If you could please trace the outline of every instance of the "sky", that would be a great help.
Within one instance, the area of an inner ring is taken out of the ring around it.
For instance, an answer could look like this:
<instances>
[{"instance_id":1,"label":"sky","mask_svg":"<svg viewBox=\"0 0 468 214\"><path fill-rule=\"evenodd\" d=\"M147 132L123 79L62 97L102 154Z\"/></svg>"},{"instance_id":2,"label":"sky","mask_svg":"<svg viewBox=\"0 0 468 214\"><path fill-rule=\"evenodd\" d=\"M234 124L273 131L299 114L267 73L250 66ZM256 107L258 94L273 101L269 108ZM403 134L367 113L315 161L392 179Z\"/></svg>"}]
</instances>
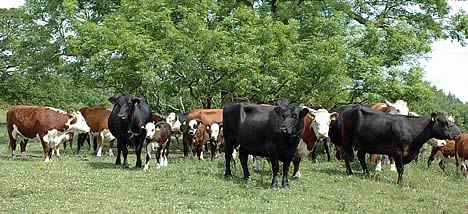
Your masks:
<instances>
[{"instance_id":1,"label":"sky","mask_svg":"<svg viewBox=\"0 0 468 214\"><path fill-rule=\"evenodd\" d=\"M453 94L463 102L468 102L468 47L462 47L459 43L448 40L444 40L442 41L438 41L432 44L432 52L427 60L421 59L420 61L426 73L424 78L429 81L438 88L443 90L447 93L449 92ZM18 7L24 4L24 0L0 0L0 8L5 8ZM449 0L449 4L455 12L461 9L468 11L468 1L461 1Z\"/></svg>"}]
</instances>

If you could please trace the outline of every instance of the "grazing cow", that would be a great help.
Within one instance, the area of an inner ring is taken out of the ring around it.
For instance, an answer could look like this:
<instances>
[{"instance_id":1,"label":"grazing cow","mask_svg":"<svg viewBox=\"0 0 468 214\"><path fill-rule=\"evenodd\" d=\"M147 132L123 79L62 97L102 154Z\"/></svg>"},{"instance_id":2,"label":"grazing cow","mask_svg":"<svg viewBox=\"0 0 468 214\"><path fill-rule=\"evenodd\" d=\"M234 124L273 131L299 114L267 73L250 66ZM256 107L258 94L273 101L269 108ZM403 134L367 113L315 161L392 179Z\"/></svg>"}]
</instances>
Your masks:
<instances>
[{"instance_id":1,"label":"grazing cow","mask_svg":"<svg viewBox=\"0 0 468 214\"><path fill-rule=\"evenodd\" d=\"M195 133L193 137L193 148L197 156L200 160L204 160L203 153L203 152L207 146L207 145L210 140L210 125L206 125L202 123L204 122L198 121L197 127Z\"/></svg>"},{"instance_id":2,"label":"grazing cow","mask_svg":"<svg viewBox=\"0 0 468 214\"><path fill-rule=\"evenodd\" d=\"M408 107L406 102L402 100L397 100L394 104L389 102L385 99L385 103L380 103L374 104L371 108L374 110L383 112L391 114L406 115L408 115L409 111ZM376 166L375 171L379 172L383 170L382 169L383 155L379 154L370 154L372 162L376 162ZM394 160L392 158L388 158L390 159L390 170L392 171L396 171L396 168Z\"/></svg>"},{"instance_id":3,"label":"grazing cow","mask_svg":"<svg viewBox=\"0 0 468 214\"><path fill-rule=\"evenodd\" d=\"M395 161L398 173L398 184L403 185L403 178L404 164L411 162L418 153L424 143L434 137L440 139L453 139L455 136L449 127L449 124L444 116L434 113L429 117L414 117L399 115L391 115L386 113L374 111L370 109L357 106L341 114L343 121L341 128L342 132L342 143L345 154L345 162L348 175L352 175L350 164L351 159L353 156L353 145L359 149L357 155L364 173L368 175L369 173L365 160L365 153L373 153L390 155Z\"/></svg>"},{"instance_id":4,"label":"grazing cow","mask_svg":"<svg viewBox=\"0 0 468 214\"><path fill-rule=\"evenodd\" d=\"M454 156L455 156L455 141L451 140L440 140L434 139L434 141L429 141L428 143L436 142L436 146L432 146L432 150L427 162L428 167L430 167L431 163L435 158L439 158L441 159L439 163L440 168L444 171L445 171L445 167L447 162L452 162L456 164Z\"/></svg>"},{"instance_id":5,"label":"grazing cow","mask_svg":"<svg viewBox=\"0 0 468 214\"><path fill-rule=\"evenodd\" d=\"M330 113L325 109L316 110L308 108L310 112L303 118L304 122L304 128L303 135L293 159L294 170L293 173L293 177L300 178L300 173L299 168L300 162L302 157L310 154L315 147L316 142L319 140L324 140L328 138L329 129L331 121L336 119L338 117L338 113L334 112Z\"/></svg>"},{"instance_id":6,"label":"grazing cow","mask_svg":"<svg viewBox=\"0 0 468 214\"><path fill-rule=\"evenodd\" d=\"M145 172L149 166L149 162L151 158L152 151L156 151L156 161L158 165L158 169L161 166L166 167L168 164L168 159L169 150L171 135L171 127L166 121L160 121L156 123L151 122L146 124L145 128L147 132L146 131L147 151L146 162L144 168Z\"/></svg>"},{"instance_id":7,"label":"grazing cow","mask_svg":"<svg viewBox=\"0 0 468 214\"><path fill-rule=\"evenodd\" d=\"M98 146L96 156L101 158L104 141L105 140L109 142L109 156L113 156L113 150L112 150L115 138L111 133L109 129L108 122L109 117L111 113L111 111L105 108L98 106L93 107L85 107L80 109L80 111L86 120L91 129L90 133L86 133L78 135L78 140L77 144L78 148L77 151L79 154L80 148L83 144L85 139L97 139L97 144ZM90 141L88 140L88 146Z\"/></svg>"},{"instance_id":8,"label":"grazing cow","mask_svg":"<svg viewBox=\"0 0 468 214\"><path fill-rule=\"evenodd\" d=\"M310 111L306 108L302 108L295 103L290 103L287 101L283 101L276 106L267 106L245 103L232 103L225 106L223 115L224 121L225 155L226 167L225 176L231 176L231 172L230 165L234 148L239 145L239 158L243 169L244 179L247 180L250 176L247 165L248 155L268 157L271 162L273 174L272 183L272 187L276 188L278 185L279 160L283 162L283 172L282 185L285 189L289 186L288 179L288 173L290 164L302 136L304 124L304 116Z\"/></svg>"},{"instance_id":9,"label":"grazing cow","mask_svg":"<svg viewBox=\"0 0 468 214\"><path fill-rule=\"evenodd\" d=\"M461 133L463 134L459 134L455 140L456 144L455 146L455 150L456 156L455 154L457 169L457 174L460 174L461 171L465 175L467 179L468 177L468 134L466 133Z\"/></svg>"},{"instance_id":10,"label":"grazing cow","mask_svg":"<svg viewBox=\"0 0 468 214\"><path fill-rule=\"evenodd\" d=\"M26 146L28 139L32 139L38 137L42 144L44 154L45 162L49 161L51 157L51 150L57 146L67 137L69 132L89 132L90 128L83 117L80 112L76 112L68 113L58 109L48 107L30 106L15 106L7 112L7 129L9 137L9 144L12 151L12 158L15 159L16 141L19 140L21 145L22 158L27 160Z\"/></svg>"},{"instance_id":11,"label":"grazing cow","mask_svg":"<svg viewBox=\"0 0 468 214\"><path fill-rule=\"evenodd\" d=\"M113 105L113 109L108 120L108 126L110 131L117 139L117 157L115 162L116 166L121 164L121 160L120 155L123 154L124 161L123 166L128 169L128 162L127 158L128 152L127 146L129 145L134 147L137 159L136 162L136 167L142 167L141 157L141 153L146 134L145 125L152 120L151 110L144 99L130 95L127 93L122 93L122 94L109 98L109 100Z\"/></svg>"}]
</instances>

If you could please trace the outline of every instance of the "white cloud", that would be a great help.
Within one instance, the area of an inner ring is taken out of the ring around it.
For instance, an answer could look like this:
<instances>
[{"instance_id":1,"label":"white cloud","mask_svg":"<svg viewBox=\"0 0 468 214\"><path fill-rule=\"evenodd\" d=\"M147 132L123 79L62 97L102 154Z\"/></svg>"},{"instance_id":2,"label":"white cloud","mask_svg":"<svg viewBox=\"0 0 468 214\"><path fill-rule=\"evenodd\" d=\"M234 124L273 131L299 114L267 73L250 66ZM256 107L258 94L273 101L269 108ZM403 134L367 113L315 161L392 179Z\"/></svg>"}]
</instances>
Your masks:
<instances>
[{"instance_id":1,"label":"white cloud","mask_svg":"<svg viewBox=\"0 0 468 214\"><path fill-rule=\"evenodd\" d=\"M20 6L24 5L25 1L26 0L0 0L0 8L16 8Z\"/></svg>"}]
</instances>

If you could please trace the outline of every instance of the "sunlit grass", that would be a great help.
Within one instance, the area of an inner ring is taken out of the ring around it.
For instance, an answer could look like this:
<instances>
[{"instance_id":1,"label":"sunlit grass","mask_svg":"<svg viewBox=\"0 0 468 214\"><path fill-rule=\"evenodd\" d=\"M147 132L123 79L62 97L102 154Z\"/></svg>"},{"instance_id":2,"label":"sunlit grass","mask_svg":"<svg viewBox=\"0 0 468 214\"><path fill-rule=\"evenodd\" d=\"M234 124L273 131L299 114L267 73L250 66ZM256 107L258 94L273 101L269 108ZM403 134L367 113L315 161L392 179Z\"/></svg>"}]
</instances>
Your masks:
<instances>
[{"instance_id":1,"label":"sunlit grass","mask_svg":"<svg viewBox=\"0 0 468 214\"><path fill-rule=\"evenodd\" d=\"M442 172L436 164L427 170L425 157L418 163L411 163L405 167L405 187L396 186L396 173L388 171L388 166L379 176L363 177L358 163L352 163L356 176L348 177L345 172L344 164L338 161L326 162L324 157L320 155L317 164L305 159L301 165L302 178L298 180L290 179L290 190L270 189L271 179L268 162L262 161L260 173L255 173L251 170L252 177L247 184L243 181L239 161L233 170L234 178L224 179L224 158L219 158L214 161L184 160L180 150L170 153L169 167L157 169L153 159L148 172L133 168L135 164L135 154L129 154L130 169L123 169L114 165L115 159L110 157L97 158L90 154L85 146L80 155L62 152L61 160L54 157L51 163L43 163L42 150L39 141L31 141L27 147L31 158L25 162L19 158L13 161L9 156L5 127L3 123L0 128L0 213L32 212L37 213L90 213L95 212L106 213L127 212L138 213L149 212L176 213L338 213L368 213L372 212L387 213L468 213L468 180L456 175L454 165L449 165L446 173Z\"/></svg>"}]
</instances>

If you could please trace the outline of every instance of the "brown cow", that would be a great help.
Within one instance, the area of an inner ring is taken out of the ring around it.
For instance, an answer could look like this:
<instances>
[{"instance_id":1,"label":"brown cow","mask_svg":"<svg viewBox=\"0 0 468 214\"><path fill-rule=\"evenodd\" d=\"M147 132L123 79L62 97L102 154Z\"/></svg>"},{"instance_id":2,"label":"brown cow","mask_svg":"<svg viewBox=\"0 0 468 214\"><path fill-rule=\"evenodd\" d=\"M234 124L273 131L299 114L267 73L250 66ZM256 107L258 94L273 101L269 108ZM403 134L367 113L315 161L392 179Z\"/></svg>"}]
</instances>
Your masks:
<instances>
[{"instance_id":1,"label":"brown cow","mask_svg":"<svg viewBox=\"0 0 468 214\"><path fill-rule=\"evenodd\" d=\"M223 121L223 109L196 109L191 111L188 115L188 121L195 119L203 122L203 124L212 126L211 125L214 123L218 123Z\"/></svg>"},{"instance_id":2,"label":"brown cow","mask_svg":"<svg viewBox=\"0 0 468 214\"><path fill-rule=\"evenodd\" d=\"M85 119L88 125L90 126L91 130L88 136L92 139L97 137L97 143L98 147L97 152L97 156L100 157L102 156L102 152L104 140L109 141L109 156L113 156L113 150L112 152L113 145L115 138L110 132L108 126L108 119L111 111L102 107L97 106L93 107L86 107L79 109ZM87 137L83 137L84 134L80 134L78 142L78 154L83 142L83 140Z\"/></svg>"},{"instance_id":3,"label":"brown cow","mask_svg":"<svg viewBox=\"0 0 468 214\"><path fill-rule=\"evenodd\" d=\"M197 156L200 160L204 160L203 153L205 150L209 141L210 141L210 125L204 125L202 121L198 121L198 123L197 128L193 137L193 147L197 155Z\"/></svg>"},{"instance_id":4,"label":"brown cow","mask_svg":"<svg viewBox=\"0 0 468 214\"><path fill-rule=\"evenodd\" d=\"M165 167L168 165L168 159L169 149L171 138L171 127L166 121L160 121L156 123L150 122L145 125L146 133L147 151L146 162L144 167L144 171L148 171L149 163L151 158L152 152L156 150L156 160L158 164L158 168L162 166Z\"/></svg>"},{"instance_id":5,"label":"brown cow","mask_svg":"<svg viewBox=\"0 0 468 214\"><path fill-rule=\"evenodd\" d=\"M468 179L468 135L467 133L463 133L461 134L455 138L456 145L455 146L455 151L456 155L455 156L457 168L457 174L461 173L459 172L461 171Z\"/></svg>"},{"instance_id":6,"label":"brown cow","mask_svg":"<svg viewBox=\"0 0 468 214\"><path fill-rule=\"evenodd\" d=\"M311 153L315 146L318 140L326 140L328 137L329 127L332 120L336 120L339 115L337 112L329 113L326 109L322 109L316 110L308 108L309 112L304 118L304 129L302 138L298 145L297 149L292 160L294 168L293 175L294 178L299 178L300 176L299 166L302 157L307 155Z\"/></svg>"},{"instance_id":7,"label":"brown cow","mask_svg":"<svg viewBox=\"0 0 468 214\"><path fill-rule=\"evenodd\" d=\"M70 132L89 132L90 128L83 117L80 112L76 112L68 113L61 110L49 107L29 106L15 106L7 112L7 129L9 137L9 142L12 153L12 158L15 159L16 142L18 139L21 143L21 150L23 159L27 159L26 146L28 139L32 139L38 137L42 144L44 154L45 162L49 161L51 157L51 150L62 142L63 138Z\"/></svg>"},{"instance_id":8,"label":"brown cow","mask_svg":"<svg viewBox=\"0 0 468 214\"><path fill-rule=\"evenodd\" d=\"M439 158L441 159L439 163L440 168L444 171L445 171L445 167L447 162L451 162L456 163L454 159L455 155L455 141L451 140L439 140L433 139L436 141L445 141L442 146L434 146L433 145L432 150L427 162L428 167L430 167L431 163L435 158Z\"/></svg>"}]
</instances>

